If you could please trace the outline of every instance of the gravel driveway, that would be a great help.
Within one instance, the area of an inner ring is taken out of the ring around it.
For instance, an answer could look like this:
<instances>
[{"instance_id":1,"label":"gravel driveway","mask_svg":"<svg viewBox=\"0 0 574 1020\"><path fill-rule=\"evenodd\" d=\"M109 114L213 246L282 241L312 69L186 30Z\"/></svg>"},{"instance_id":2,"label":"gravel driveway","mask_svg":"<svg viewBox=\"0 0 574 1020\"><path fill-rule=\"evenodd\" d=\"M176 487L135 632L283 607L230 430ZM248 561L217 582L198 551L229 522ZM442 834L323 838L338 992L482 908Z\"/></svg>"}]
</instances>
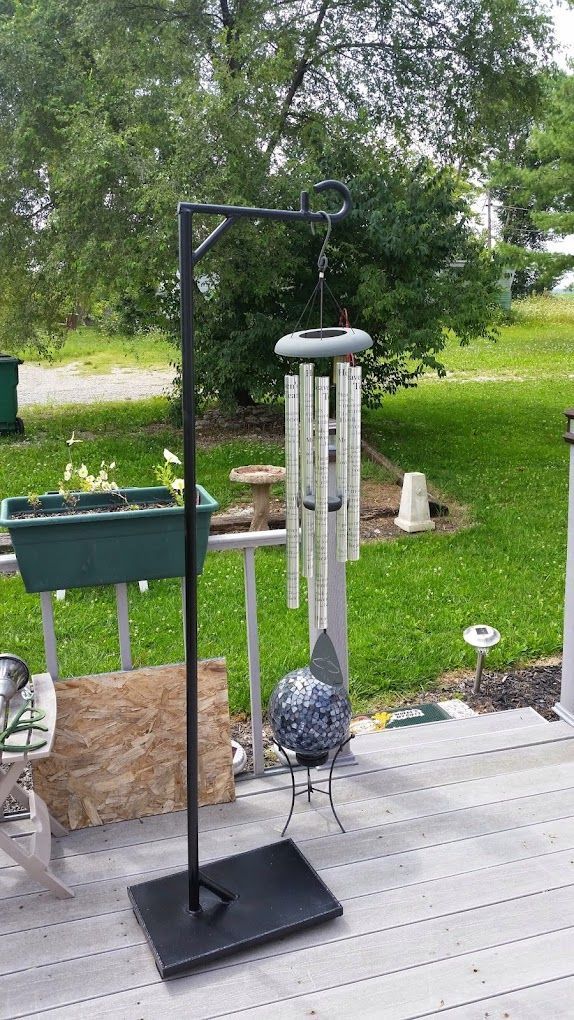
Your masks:
<instances>
[{"instance_id":1,"label":"gravel driveway","mask_svg":"<svg viewBox=\"0 0 574 1020\"><path fill-rule=\"evenodd\" d=\"M115 368L107 374L83 374L79 372L77 363L71 363L61 367L47 368L25 363L19 369L18 403L20 408L34 404L51 405L60 405L72 403L89 403L135 399L162 395L170 388L173 378L173 369L137 369Z\"/></svg>"}]
</instances>

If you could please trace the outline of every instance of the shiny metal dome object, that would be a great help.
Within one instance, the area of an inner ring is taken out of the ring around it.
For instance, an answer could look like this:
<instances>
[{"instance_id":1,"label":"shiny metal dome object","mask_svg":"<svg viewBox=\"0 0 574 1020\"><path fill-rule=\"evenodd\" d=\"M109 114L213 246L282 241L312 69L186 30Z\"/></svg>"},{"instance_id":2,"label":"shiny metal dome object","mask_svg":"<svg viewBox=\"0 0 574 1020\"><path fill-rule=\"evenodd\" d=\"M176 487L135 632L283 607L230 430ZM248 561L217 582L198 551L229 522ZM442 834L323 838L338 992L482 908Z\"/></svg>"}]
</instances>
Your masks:
<instances>
[{"instance_id":1,"label":"shiny metal dome object","mask_svg":"<svg viewBox=\"0 0 574 1020\"><path fill-rule=\"evenodd\" d=\"M4 727L5 718L9 702L15 694L27 685L31 677L30 671L26 663L20 657L7 653L0 653L0 727Z\"/></svg>"}]
</instances>

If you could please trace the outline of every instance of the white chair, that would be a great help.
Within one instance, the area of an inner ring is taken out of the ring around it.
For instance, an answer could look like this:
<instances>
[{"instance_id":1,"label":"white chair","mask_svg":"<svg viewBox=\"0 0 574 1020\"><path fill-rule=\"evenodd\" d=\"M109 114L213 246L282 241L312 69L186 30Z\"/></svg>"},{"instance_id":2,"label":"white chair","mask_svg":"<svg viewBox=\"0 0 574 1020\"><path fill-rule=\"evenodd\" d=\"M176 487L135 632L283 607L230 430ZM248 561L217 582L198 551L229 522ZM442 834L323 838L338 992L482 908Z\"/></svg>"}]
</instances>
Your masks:
<instances>
[{"instance_id":1,"label":"white chair","mask_svg":"<svg viewBox=\"0 0 574 1020\"><path fill-rule=\"evenodd\" d=\"M35 761L49 756L54 740L57 710L56 695L53 682L49 672L33 676L34 692L33 707L46 713L42 723L48 731L34 730L29 741L32 746L41 738L46 744L34 751L0 751L0 762L7 767L6 772L0 776L0 807L11 796L25 809L29 809L32 830L27 838L19 833L10 835L10 815L0 814L0 848L18 864L22 866L33 880L51 891L59 898L74 897L74 892L54 874L50 866L52 836L63 836L67 832L51 814L40 796L20 785L19 782L28 765ZM26 703L21 695L16 695L10 703L9 723ZM7 743L21 744L26 742L24 733L15 733Z\"/></svg>"}]
</instances>

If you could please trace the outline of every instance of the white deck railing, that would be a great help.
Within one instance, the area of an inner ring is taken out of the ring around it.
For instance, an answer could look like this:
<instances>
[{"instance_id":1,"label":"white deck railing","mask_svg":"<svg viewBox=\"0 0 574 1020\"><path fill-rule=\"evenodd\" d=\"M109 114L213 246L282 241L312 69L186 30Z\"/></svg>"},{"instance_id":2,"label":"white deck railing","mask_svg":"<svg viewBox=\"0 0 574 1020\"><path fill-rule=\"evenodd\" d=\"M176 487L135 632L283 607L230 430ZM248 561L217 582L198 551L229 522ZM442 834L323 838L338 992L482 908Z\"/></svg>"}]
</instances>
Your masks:
<instances>
[{"instance_id":1,"label":"white deck railing","mask_svg":"<svg viewBox=\"0 0 574 1020\"><path fill-rule=\"evenodd\" d=\"M243 553L247 648L248 656L253 759L253 775L262 775L265 767L264 761L258 620L255 563L256 548L285 545L286 530L270 530L262 532L236 533L209 537L208 550L212 552L239 551ZM41 614L46 662L47 669L55 681L59 676L59 668L53 608L53 597L51 592L40 593ZM133 669L129 620L127 583L115 584L121 669L128 670ZM13 554L0 556L0 573L19 573L17 559Z\"/></svg>"},{"instance_id":2,"label":"white deck railing","mask_svg":"<svg viewBox=\"0 0 574 1020\"><path fill-rule=\"evenodd\" d=\"M239 551L243 552L244 574L244 588L253 756L253 775L262 775L265 769L263 742L258 619L255 565L255 553L258 548L285 545L287 532L283 529L209 536L208 552ZM345 564L336 562L336 529L330 521L328 545L329 567L328 595L330 632L341 666L346 686L348 687L348 667ZM59 676L59 669L53 607L53 592L40 593L42 626L47 670L55 681ZM115 584L121 669L128 670L133 669L130 634L127 583ZM13 554L0 555L0 573L19 573L17 559ZM308 605L310 650L314 645L317 635L314 622L313 590L310 586Z\"/></svg>"}]
</instances>

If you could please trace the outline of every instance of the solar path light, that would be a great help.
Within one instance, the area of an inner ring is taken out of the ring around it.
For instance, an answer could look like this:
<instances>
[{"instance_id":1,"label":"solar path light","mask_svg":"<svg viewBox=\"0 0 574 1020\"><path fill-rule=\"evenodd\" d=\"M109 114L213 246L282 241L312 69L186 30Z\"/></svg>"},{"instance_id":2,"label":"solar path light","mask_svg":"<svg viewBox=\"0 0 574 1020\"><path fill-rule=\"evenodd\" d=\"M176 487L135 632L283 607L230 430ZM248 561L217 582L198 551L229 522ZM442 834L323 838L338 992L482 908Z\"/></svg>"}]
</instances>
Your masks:
<instances>
[{"instance_id":1,"label":"solar path light","mask_svg":"<svg viewBox=\"0 0 574 1020\"><path fill-rule=\"evenodd\" d=\"M464 630L463 635L465 641L477 650L477 662L475 678L473 689L475 695L479 693L484 660L489 649L495 646L500 640L500 633L495 628L481 624L468 627Z\"/></svg>"}]
</instances>

